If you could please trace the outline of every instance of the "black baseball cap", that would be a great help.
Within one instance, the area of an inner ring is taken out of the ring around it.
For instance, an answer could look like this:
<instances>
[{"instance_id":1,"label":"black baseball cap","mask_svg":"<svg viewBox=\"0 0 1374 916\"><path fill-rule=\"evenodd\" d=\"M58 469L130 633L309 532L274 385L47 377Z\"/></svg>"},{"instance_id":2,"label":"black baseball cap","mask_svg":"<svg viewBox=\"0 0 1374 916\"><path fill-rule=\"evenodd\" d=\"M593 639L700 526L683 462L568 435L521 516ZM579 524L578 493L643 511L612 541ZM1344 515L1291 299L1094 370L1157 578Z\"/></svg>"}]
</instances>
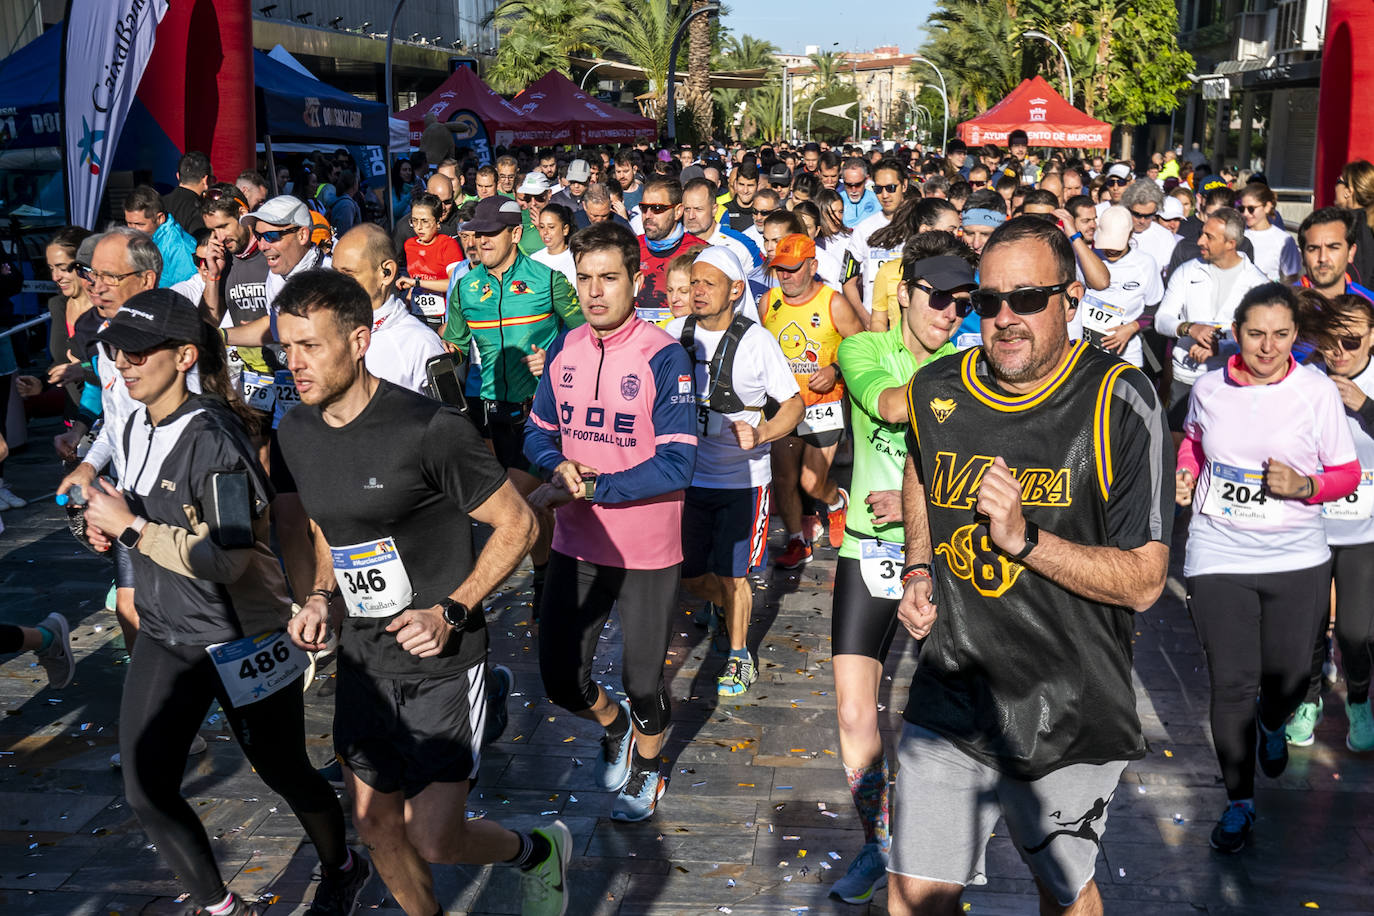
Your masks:
<instances>
[{"instance_id":1,"label":"black baseball cap","mask_svg":"<svg viewBox=\"0 0 1374 916\"><path fill-rule=\"evenodd\" d=\"M98 332L97 337L112 348L129 353L143 352L171 342L185 342L198 343L202 340L203 322L198 309L188 298L166 287L141 292L129 298L110 321Z\"/></svg>"},{"instance_id":2,"label":"black baseball cap","mask_svg":"<svg viewBox=\"0 0 1374 916\"><path fill-rule=\"evenodd\" d=\"M768 170L768 178L771 184L777 185L782 184L790 184L791 178L791 170L783 162L777 162Z\"/></svg>"},{"instance_id":3,"label":"black baseball cap","mask_svg":"<svg viewBox=\"0 0 1374 916\"><path fill-rule=\"evenodd\" d=\"M911 266L911 276L924 280L936 291L949 291L974 287L977 283L973 269L966 260L954 255L939 255L919 260Z\"/></svg>"},{"instance_id":4,"label":"black baseball cap","mask_svg":"<svg viewBox=\"0 0 1374 916\"><path fill-rule=\"evenodd\" d=\"M522 208L515 200L499 195L494 195L478 202L472 219L461 225L461 232L492 233L522 225Z\"/></svg>"}]
</instances>

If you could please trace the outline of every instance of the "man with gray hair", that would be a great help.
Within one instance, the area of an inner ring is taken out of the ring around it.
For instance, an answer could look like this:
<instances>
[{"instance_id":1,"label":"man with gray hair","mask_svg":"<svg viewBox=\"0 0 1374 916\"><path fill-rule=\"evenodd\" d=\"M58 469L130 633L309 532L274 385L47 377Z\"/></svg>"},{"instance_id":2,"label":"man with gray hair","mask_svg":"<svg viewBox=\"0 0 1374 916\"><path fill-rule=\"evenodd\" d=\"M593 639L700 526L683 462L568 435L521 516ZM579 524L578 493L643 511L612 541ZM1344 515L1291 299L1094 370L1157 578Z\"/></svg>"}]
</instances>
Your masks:
<instances>
[{"instance_id":1,"label":"man with gray hair","mask_svg":"<svg viewBox=\"0 0 1374 916\"><path fill-rule=\"evenodd\" d=\"M1207 371L1221 367L1228 356L1236 352L1235 342L1226 339L1236 307L1249 289L1269 282L1263 272L1236 249L1246 230L1243 219L1236 209L1225 207L1217 210L1207 218L1198 241L1200 256L1183 264L1171 275L1155 319L1155 326L1161 335L1176 338L1172 351L1173 373L1169 396L1168 419L1177 444L1182 436L1182 428L1193 383Z\"/></svg>"},{"instance_id":2,"label":"man with gray hair","mask_svg":"<svg viewBox=\"0 0 1374 916\"><path fill-rule=\"evenodd\" d=\"M602 183L590 183L582 199L584 207L574 213L574 229L581 229L596 223L613 222L633 231L631 224L613 210L614 202L608 187Z\"/></svg>"},{"instance_id":3,"label":"man with gray hair","mask_svg":"<svg viewBox=\"0 0 1374 916\"><path fill-rule=\"evenodd\" d=\"M1163 191L1153 180L1141 177L1125 188L1120 203L1130 211L1132 222L1132 235L1138 249L1152 258L1161 277L1169 262L1177 241L1172 233L1158 222L1157 218L1164 201Z\"/></svg>"}]
</instances>

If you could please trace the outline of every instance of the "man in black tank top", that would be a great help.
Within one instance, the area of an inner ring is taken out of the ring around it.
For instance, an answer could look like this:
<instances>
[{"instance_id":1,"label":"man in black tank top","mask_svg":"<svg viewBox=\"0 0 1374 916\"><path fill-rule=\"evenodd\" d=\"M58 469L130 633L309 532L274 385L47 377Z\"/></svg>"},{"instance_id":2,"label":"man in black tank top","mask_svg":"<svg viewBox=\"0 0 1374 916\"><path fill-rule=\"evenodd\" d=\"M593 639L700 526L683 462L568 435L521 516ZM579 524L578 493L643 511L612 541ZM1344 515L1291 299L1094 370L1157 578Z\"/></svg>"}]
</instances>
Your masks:
<instances>
[{"instance_id":1,"label":"man in black tank top","mask_svg":"<svg viewBox=\"0 0 1374 916\"><path fill-rule=\"evenodd\" d=\"M1003 816L1041 891L1042 912L1102 913L1093 870L1111 798L1127 761L1144 755L1131 678L1131 614L1149 609L1162 591L1167 571L1171 510L1172 455L1160 405L1144 374L1106 352L1068 340L1066 327L1083 289L1074 279L1073 250L1055 224L1024 216L1000 226L985 246L973 305L981 317L983 346L926 365L907 388L910 434L902 505L907 539L900 618L912 635L925 638L905 715L890 866L893 913L953 911L963 887L983 874L985 845L997 816Z\"/></svg>"}]
</instances>

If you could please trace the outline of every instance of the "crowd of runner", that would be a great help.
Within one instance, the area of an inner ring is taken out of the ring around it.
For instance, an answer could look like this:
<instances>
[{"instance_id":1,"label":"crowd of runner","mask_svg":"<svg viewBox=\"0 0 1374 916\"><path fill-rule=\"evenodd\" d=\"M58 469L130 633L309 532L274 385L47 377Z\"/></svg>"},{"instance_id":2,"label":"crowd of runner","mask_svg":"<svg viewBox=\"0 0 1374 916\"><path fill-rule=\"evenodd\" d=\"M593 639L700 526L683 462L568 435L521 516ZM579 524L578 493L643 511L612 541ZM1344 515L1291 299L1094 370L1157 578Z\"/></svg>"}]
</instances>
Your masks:
<instances>
[{"instance_id":1,"label":"crowd of runner","mask_svg":"<svg viewBox=\"0 0 1374 916\"><path fill-rule=\"evenodd\" d=\"M838 551L830 611L839 753L865 839L830 892L858 904L888 883L892 913L953 913L964 886L982 880L987 839L1000 815L1037 883L1043 912L1101 913L1093 871L1111 800L1126 763L1146 753L1131 680L1131 620L1163 593L1176 517L1186 516L1186 600L1209 665L1211 731L1228 802L1210 836L1220 853L1239 853L1255 824L1255 768L1276 779L1325 714L1321 687L1344 673L1347 749L1374 751L1369 695L1374 617L1374 293L1374 164L1354 161L1341 172L1336 206L1314 210L1290 233L1262 173L1217 174L1195 149L1136 164L1033 151L1016 131L1005 148L795 145L511 151L490 166L440 153L398 162L389 187L363 193L347 154L217 183L203 153L183 156L172 193L134 187L106 232L67 227L52 236L52 368L14 381L25 398L59 386L66 400L59 493L77 536L112 562L112 606L130 651L116 756L131 809L188 892L192 913L255 913L225 887L203 827L178 786L205 712L218 701L256 774L292 808L322 862L311 914L349 914L374 870L408 916L439 912L428 863L506 863L520 870L524 914L563 913L572 838L561 821L525 833L464 814L485 745L501 736L515 675L489 660L484 600L530 560L543 691L558 707L602 726L596 773L618 822L650 819L668 786L661 753L672 716L664 660L681 600L715 636L720 697L747 695L756 679L753 582L768 566L798 570L823 540ZM335 765L318 772L306 757L303 696L318 658L336 654ZM884 665L900 629L920 643L899 745L884 746L877 699ZM35 627L0 626L0 652L35 651L55 688L73 678L68 623L56 613ZM613 607L622 627L619 701L593 678ZM362 851L350 849L331 777L347 787ZM769 545L770 517L781 520L785 539Z\"/></svg>"}]
</instances>

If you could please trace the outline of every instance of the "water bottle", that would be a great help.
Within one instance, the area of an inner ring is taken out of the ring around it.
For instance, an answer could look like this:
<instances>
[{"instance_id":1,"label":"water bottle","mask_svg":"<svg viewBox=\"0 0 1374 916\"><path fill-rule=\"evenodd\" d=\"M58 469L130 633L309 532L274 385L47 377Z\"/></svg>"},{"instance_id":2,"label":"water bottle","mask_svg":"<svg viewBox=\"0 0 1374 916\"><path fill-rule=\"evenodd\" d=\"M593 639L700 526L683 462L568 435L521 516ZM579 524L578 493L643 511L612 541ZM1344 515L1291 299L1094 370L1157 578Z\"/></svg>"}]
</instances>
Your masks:
<instances>
[{"instance_id":1,"label":"water bottle","mask_svg":"<svg viewBox=\"0 0 1374 916\"><path fill-rule=\"evenodd\" d=\"M69 529L73 535L84 547L97 553L105 552L91 543L87 534L87 526L85 516L88 500L81 485L73 485L64 493L58 494L55 498L58 505L63 506L66 511Z\"/></svg>"}]
</instances>

